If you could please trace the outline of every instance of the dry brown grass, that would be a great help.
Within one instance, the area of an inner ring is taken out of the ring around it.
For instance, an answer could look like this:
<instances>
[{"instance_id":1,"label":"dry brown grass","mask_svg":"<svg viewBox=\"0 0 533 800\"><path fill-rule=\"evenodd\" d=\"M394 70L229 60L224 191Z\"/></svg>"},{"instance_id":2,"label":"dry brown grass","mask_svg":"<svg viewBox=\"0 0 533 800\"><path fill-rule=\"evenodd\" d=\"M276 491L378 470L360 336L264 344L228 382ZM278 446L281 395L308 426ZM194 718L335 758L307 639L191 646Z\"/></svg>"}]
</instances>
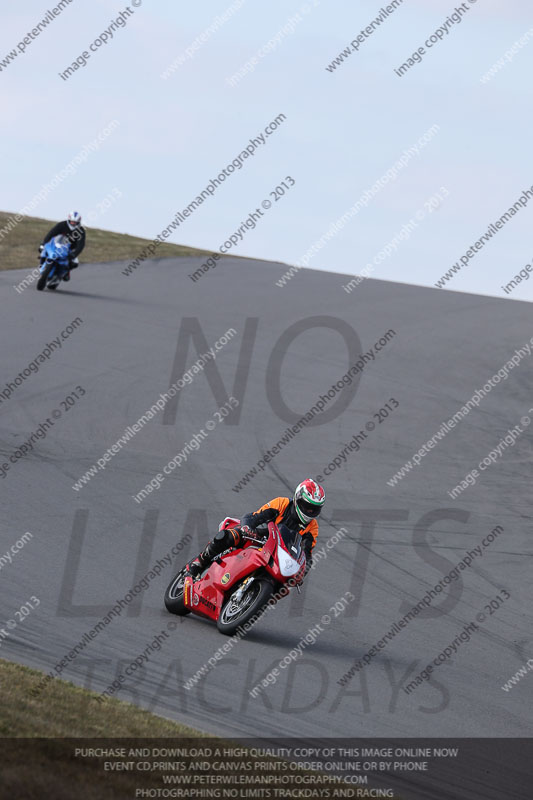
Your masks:
<instances>
[{"instance_id":1,"label":"dry brown grass","mask_svg":"<svg viewBox=\"0 0 533 800\"><path fill-rule=\"evenodd\" d=\"M32 269L38 265L38 246L55 222L39 218L24 216L22 220L3 235L1 231L15 215L0 211L0 270L19 269ZM97 263L135 259L150 240L95 228L86 228L87 242L80 260L89 263ZM163 243L157 247L156 258L167 258L183 256L197 256L206 255L205 251L170 243Z\"/></svg>"}]
</instances>

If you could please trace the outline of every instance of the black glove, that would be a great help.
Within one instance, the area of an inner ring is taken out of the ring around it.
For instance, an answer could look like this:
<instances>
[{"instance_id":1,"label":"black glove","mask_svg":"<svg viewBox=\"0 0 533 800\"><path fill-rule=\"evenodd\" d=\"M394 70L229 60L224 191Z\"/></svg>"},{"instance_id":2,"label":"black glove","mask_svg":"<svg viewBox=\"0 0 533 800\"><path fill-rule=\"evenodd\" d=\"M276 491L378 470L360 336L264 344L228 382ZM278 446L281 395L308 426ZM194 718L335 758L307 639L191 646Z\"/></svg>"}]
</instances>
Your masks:
<instances>
[{"instance_id":1,"label":"black glove","mask_svg":"<svg viewBox=\"0 0 533 800\"><path fill-rule=\"evenodd\" d=\"M311 533L307 533L302 536L302 549L306 556L307 560L310 560L313 546L313 539Z\"/></svg>"},{"instance_id":2,"label":"black glove","mask_svg":"<svg viewBox=\"0 0 533 800\"><path fill-rule=\"evenodd\" d=\"M265 537L260 533L255 530L250 529L248 526L241 526L239 530L240 530L241 534L245 536L258 542L263 542Z\"/></svg>"}]
</instances>

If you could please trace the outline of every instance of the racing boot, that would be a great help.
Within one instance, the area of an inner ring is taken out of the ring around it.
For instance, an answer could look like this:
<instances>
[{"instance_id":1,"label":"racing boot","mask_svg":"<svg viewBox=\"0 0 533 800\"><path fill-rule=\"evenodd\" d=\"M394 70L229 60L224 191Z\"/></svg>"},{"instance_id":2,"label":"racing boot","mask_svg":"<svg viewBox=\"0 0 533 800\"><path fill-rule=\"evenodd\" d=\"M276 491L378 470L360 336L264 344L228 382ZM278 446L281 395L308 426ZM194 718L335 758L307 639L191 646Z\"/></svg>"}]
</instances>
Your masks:
<instances>
[{"instance_id":1,"label":"racing boot","mask_svg":"<svg viewBox=\"0 0 533 800\"><path fill-rule=\"evenodd\" d=\"M70 281L70 271L68 271L63 275L62 280L66 282Z\"/></svg>"},{"instance_id":2,"label":"racing boot","mask_svg":"<svg viewBox=\"0 0 533 800\"><path fill-rule=\"evenodd\" d=\"M187 564L186 569L189 574L195 579L196 579L207 566L209 562L205 555L205 549L199 556Z\"/></svg>"},{"instance_id":3,"label":"racing boot","mask_svg":"<svg viewBox=\"0 0 533 800\"><path fill-rule=\"evenodd\" d=\"M215 556L223 550L214 552L212 546L214 542L209 542L205 549L192 561L187 566L187 570L194 580L201 574L212 561Z\"/></svg>"}]
</instances>

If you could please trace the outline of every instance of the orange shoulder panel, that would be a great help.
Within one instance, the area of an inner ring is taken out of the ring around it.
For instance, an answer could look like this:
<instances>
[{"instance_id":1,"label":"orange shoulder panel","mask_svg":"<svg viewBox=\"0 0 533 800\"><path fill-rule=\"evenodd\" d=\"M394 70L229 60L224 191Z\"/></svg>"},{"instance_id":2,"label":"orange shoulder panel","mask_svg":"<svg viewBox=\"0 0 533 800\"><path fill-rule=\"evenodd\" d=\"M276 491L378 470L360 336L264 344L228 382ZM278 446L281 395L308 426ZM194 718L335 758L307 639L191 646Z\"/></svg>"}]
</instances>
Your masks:
<instances>
[{"instance_id":1,"label":"orange shoulder panel","mask_svg":"<svg viewBox=\"0 0 533 800\"><path fill-rule=\"evenodd\" d=\"M284 497L278 497L273 499L261 507L256 513L258 513L267 509L270 508L276 509L278 512L278 516L276 521L279 521L285 510L289 502L289 499Z\"/></svg>"}]
</instances>

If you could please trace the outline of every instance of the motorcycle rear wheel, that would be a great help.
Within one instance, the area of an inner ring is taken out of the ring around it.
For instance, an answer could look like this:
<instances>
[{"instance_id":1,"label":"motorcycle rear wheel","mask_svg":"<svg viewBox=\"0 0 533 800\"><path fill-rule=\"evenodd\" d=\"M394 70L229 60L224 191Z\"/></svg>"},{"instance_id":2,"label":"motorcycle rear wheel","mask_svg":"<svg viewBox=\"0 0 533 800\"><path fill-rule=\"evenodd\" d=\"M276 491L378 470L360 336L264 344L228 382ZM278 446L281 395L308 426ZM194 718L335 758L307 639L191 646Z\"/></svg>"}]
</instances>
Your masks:
<instances>
[{"instance_id":1,"label":"motorcycle rear wheel","mask_svg":"<svg viewBox=\"0 0 533 800\"><path fill-rule=\"evenodd\" d=\"M185 606L184 601L183 590L184 580L186 569L184 568L175 576L167 588L164 599L165 605L169 612L175 614L182 616L189 614L191 610Z\"/></svg>"},{"instance_id":2,"label":"motorcycle rear wheel","mask_svg":"<svg viewBox=\"0 0 533 800\"><path fill-rule=\"evenodd\" d=\"M242 586L235 586L222 607L217 624L218 630L225 635L232 635L255 615L266 607L267 602L275 589L269 579L253 579L248 589L244 591L240 601L235 602L233 598Z\"/></svg>"}]
</instances>

